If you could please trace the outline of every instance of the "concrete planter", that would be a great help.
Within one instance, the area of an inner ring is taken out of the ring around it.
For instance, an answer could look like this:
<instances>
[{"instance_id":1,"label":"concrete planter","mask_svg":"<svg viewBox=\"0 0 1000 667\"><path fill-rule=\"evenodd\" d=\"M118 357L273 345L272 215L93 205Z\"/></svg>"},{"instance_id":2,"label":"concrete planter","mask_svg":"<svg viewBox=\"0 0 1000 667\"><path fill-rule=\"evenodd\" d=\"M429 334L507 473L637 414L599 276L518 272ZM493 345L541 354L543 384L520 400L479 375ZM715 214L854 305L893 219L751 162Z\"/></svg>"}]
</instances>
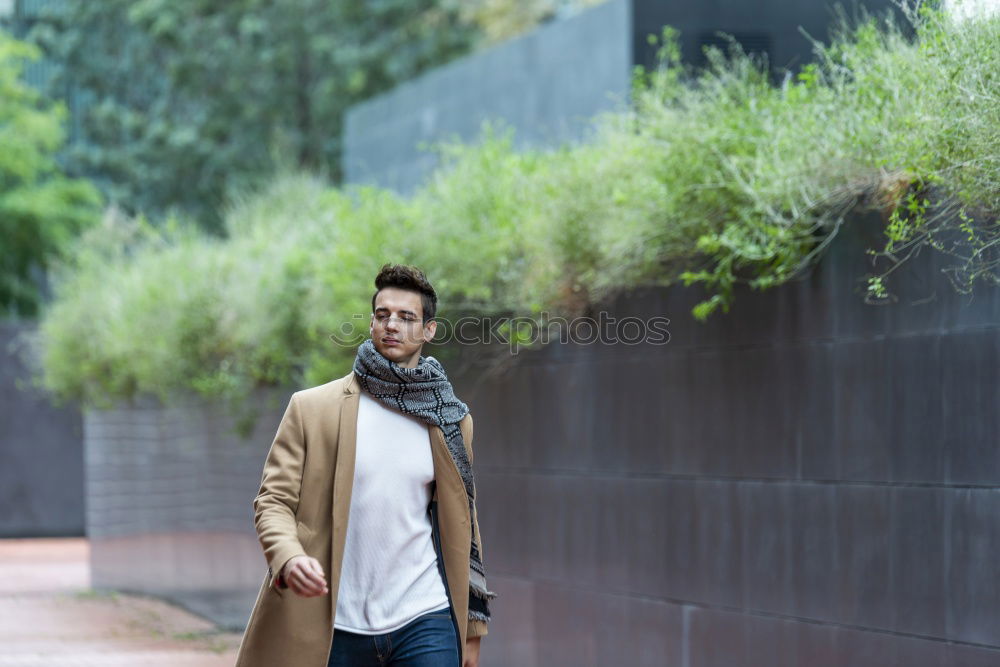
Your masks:
<instances>
[{"instance_id":1,"label":"concrete planter","mask_svg":"<svg viewBox=\"0 0 1000 667\"><path fill-rule=\"evenodd\" d=\"M143 399L108 410L87 410L84 417L86 532L91 542L92 587L156 595L178 603L225 626L242 629L267 566L254 533L252 501L258 490L263 463L291 391L271 389L257 392L250 403L259 411L252 433L246 439L236 433L235 420L222 405L191 397L170 408L153 399Z\"/></svg>"}]
</instances>

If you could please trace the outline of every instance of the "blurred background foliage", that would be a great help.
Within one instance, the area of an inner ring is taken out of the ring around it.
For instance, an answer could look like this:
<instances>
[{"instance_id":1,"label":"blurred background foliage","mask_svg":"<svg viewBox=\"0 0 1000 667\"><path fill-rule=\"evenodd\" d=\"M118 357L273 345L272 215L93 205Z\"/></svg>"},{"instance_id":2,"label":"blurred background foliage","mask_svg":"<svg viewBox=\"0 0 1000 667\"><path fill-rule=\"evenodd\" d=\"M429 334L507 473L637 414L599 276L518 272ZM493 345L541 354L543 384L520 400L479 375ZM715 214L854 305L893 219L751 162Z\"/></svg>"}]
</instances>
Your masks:
<instances>
[{"instance_id":1,"label":"blurred background foliage","mask_svg":"<svg viewBox=\"0 0 1000 667\"><path fill-rule=\"evenodd\" d=\"M343 114L349 106L469 51L517 35L541 22L600 0L337 0L283 0L277 3L260 0L103 0L99 2L49 3L41 10L28 36L60 67L50 84L53 96L72 88L79 93L84 113L80 136L71 146L64 162L69 173L94 179L109 200L131 214L142 212L155 220L171 213L190 215L211 233L224 233L219 209L233 192L261 186L277 168L296 167L320 173L333 182L339 182Z\"/></svg>"},{"instance_id":2,"label":"blurred background foliage","mask_svg":"<svg viewBox=\"0 0 1000 667\"><path fill-rule=\"evenodd\" d=\"M445 164L411 197L372 187L333 187L326 178L296 164L275 170L264 187L235 192L221 211L222 235L208 236L183 215L152 225L146 218L112 211L84 235L75 252L58 270L55 299L42 322L39 339L44 384L57 395L95 404L144 392L169 397L189 390L235 400L260 384L314 385L349 371L355 347L331 342L331 335L356 342L367 333L372 278L385 260L425 266L442 299L441 318L470 314L579 315L615 290L648 284L703 283L709 295L694 311L701 318L729 306L736 283L768 288L798 275L818 258L849 212L862 205L882 209L888 220L886 254L902 262L901 247L934 246L955 256L956 287L997 280L1000 130L997 73L1000 69L1000 16L957 23L938 11L913 10L907 32L883 18L867 20L817 50L817 61L778 86L771 85L765 65L735 50L709 52L710 68L695 73L678 60L676 32L664 30L659 69L636 73L633 108L595 118L588 142L545 151L515 151L509 130L487 126L479 143L439 145Z\"/></svg>"},{"instance_id":3,"label":"blurred background foliage","mask_svg":"<svg viewBox=\"0 0 1000 667\"><path fill-rule=\"evenodd\" d=\"M107 0L53 5L34 25L29 36L62 68L52 83L54 92L76 86L85 101L82 133L67 155L67 170L95 179L109 199L129 213L143 213L155 219L172 213L189 215L212 233L223 233L220 208L234 191L261 186L280 166L293 166L325 174L334 182L339 180L342 113L352 104L471 49L477 27L461 21L455 8L437 0L386 0L378 2L306 0L213 2L206 0Z\"/></svg>"},{"instance_id":4,"label":"blurred background foliage","mask_svg":"<svg viewBox=\"0 0 1000 667\"><path fill-rule=\"evenodd\" d=\"M67 250L72 239L96 218L101 201L97 190L89 181L67 177L56 157L65 142L64 122L67 112L64 104L50 100L23 82L21 75L25 64L40 57L38 49L29 44L12 39L7 33L0 31L0 237L3 241L0 256L0 308L7 317L32 317L37 314L49 265Z\"/></svg>"}]
</instances>

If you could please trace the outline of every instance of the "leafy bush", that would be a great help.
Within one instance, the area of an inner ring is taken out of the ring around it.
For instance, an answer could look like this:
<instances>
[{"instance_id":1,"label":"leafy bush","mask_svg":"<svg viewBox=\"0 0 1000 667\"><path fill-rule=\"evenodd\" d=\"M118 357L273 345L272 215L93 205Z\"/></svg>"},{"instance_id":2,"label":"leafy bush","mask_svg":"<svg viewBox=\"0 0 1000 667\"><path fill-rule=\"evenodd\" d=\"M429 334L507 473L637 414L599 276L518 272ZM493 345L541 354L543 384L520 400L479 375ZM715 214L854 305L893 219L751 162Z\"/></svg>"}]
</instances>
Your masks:
<instances>
[{"instance_id":1,"label":"leafy bush","mask_svg":"<svg viewBox=\"0 0 1000 667\"><path fill-rule=\"evenodd\" d=\"M586 144L547 151L516 151L510 132L488 128L477 145L444 144L445 166L408 199L377 188L328 188L311 175L283 174L264 192L247 194L225 212L227 241L205 239L179 221L159 231L140 220L110 217L87 237L76 260L60 276L57 299L43 323L44 383L59 395L93 401L145 391L162 395L192 389L208 395L238 396L257 384L322 382L347 371L355 349L331 343L330 334L367 333L372 278L385 261L412 262L427 269L442 298L442 318L468 313L577 314L615 290L643 284L704 283L711 295L694 310L700 319L730 304L737 283L763 288L781 284L816 261L851 209L860 204L885 208L888 218L886 255L899 262L901 247L941 246L940 236L959 230L968 252L960 257L967 281L997 278L990 252L997 238L1000 18L954 23L940 13L913 13L915 39L890 23L871 20L818 50L818 61L778 87L771 86L761 64L739 53L711 52L706 72L689 72L678 62L676 34L665 31L660 69L637 73L633 108L600 116ZM872 292L877 297L887 284L873 275Z\"/></svg>"},{"instance_id":2,"label":"leafy bush","mask_svg":"<svg viewBox=\"0 0 1000 667\"><path fill-rule=\"evenodd\" d=\"M639 240L651 240L650 257L682 260L698 257L703 266L679 272L684 283L703 282L715 293L694 310L699 318L731 303L733 286L741 281L759 289L782 283L814 262L842 224L844 213L859 205L876 206L892 212L886 247L879 253L890 261L890 269L870 278L872 296L885 296L883 278L897 266L904 246L911 251L921 243L945 249L938 239L961 226L968 235L964 253L953 252L960 260L961 288L969 289L977 278L997 282L996 255L989 252L998 235L996 215L1000 207L1000 105L998 101L1000 57L1000 16L956 24L944 13L905 6L917 35L912 40L893 22L870 20L851 31L844 29L831 46L816 45L818 59L778 89L769 85L760 64L738 54L727 60L717 51L709 54L710 67L688 85L667 32L664 67L641 83L634 114L611 116L608 148L629 140L654 149L641 152L647 172L656 173L668 195ZM645 279L673 281L676 273L660 271L655 261ZM918 215L934 202L940 207L934 221ZM930 185L936 188L938 202L927 200Z\"/></svg>"},{"instance_id":3,"label":"leafy bush","mask_svg":"<svg viewBox=\"0 0 1000 667\"><path fill-rule=\"evenodd\" d=\"M21 76L25 63L39 58L39 51L29 44L13 39L0 29L0 239L0 314L32 318L37 313L41 296L40 289L46 268L62 252L78 232L98 219L100 199L97 190L86 181L66 178L55 157L64 142L63 122L66 116L65 106L46 99L22 80Z\"/></svg>"}]
</instances>

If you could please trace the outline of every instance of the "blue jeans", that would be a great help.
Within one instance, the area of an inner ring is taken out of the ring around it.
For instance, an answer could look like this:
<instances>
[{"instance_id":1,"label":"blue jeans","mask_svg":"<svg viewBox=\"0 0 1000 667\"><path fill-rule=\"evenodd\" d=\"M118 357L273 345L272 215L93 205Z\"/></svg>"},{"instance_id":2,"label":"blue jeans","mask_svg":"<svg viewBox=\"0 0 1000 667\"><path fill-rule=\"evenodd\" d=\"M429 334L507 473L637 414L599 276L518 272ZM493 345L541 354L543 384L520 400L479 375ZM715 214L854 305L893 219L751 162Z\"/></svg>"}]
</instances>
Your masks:
<instances>
[{"instance_id":1,"label":"blue jeans","mask_svg":"<svg viewBox=\"0 0 1000 667\"><path fill-rule=\"evenodd\" d=\"M458 641L449 608L425 613L398 629L385 634L371 635L353 633L335 628L328 667L459 667Z\"/></svg>"}]
</instances>

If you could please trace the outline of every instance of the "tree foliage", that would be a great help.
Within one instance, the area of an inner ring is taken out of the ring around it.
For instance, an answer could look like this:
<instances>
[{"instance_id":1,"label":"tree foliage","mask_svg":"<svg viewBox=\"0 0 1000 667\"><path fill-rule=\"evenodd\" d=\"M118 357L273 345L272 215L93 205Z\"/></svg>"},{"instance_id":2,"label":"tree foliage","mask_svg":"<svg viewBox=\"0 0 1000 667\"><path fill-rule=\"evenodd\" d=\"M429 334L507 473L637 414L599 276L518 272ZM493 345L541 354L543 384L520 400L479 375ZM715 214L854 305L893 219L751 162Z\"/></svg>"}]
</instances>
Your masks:
<instances>
[{"instance_id":1,"label":"tree foliage","mask_svg":"<svg viewBox=\"0 0 1000 667\"><path fill-rule=\"evenodd\" d=\"M0 29L0 240L0 306L6 315L32 317L38 310L46 267L67 248L68 241L95 220L100 199L97 190L86 181L65 177L56 157L64 142L65 105L51 101L23 82L21 76L25 63L39 57L38 50L30 44L16 40Z\"/></svg>"},{"instance_id":2,"label":"tree foliage","mask_svg":"<svg viewBox=\"0 0 1000 667\"><path fill-rule=\"evenodd\" d=\"M200 219L211 230L222 232L220 210L232 194L259 186L279 167L297 167L325 173L335 182L339 177L342 116L348 106L470 49L477 29L457 18L457 10L438 0L383 0L375 3L358 0L283 0L277 3L260 0L104 0L100 2L73 2L42 14L30 35L64 68L54 84L59 91L71 85L81 91L82 134L66 157L73 172L93 176L110 198L128 212L144 212L155 217L174 211Z\"/></svg>"}]
</instances>

